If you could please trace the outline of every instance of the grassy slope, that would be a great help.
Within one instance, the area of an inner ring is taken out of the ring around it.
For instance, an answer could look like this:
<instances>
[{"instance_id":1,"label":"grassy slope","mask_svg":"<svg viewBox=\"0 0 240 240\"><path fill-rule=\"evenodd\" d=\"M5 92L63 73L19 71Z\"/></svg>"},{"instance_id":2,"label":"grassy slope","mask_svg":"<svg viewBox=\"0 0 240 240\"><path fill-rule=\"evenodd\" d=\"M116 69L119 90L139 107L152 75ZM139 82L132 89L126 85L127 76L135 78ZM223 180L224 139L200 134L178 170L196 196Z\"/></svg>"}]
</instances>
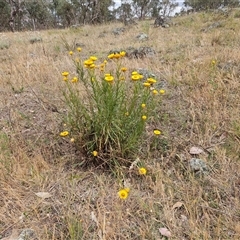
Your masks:
<instances>
[{"instance_id":1,"label":"grassy slope","mask_svg":"<svg viewBox=\"0 0 240 240\"><path fill-rule=\"evenodd\" d=\"M239 19L234 17L234 12L227 18L219 14L206 14L202 13L174 19L174 25L167 29L155 28L148 22L141 22L136 26L130 28L122 35L116 37L111 33L112 29L121 25L86 26L76 30L51 30L42 32L0 33L0 44L11 47L0 50L0 85L0 218L0 238L11 234L14 229L33 228L40 239L162 239L158 229L163 226L170 230L174 239L240 239L240 167L239 163L240 141L240 77L240 34ZM104 60L110 49L125 49L129 47L151 46L157 53L154 58L134 59L125 59L124 64L131 69L140 68L152 69L166 84L166 95L159 111L159 118L155 124L163 130L162 142L168 147L165 151L151 152L143 152L140 157L146 164L150 174L143 178L134 171L123 170L123 174L95 169L81 169L77 163L81 162L83 156L77 155L68 140L58 138L58 134L62 127L62 120L66 111L60 91L61 79L61 71L74 69L61 39L63 35L71 45L76 42L84 45L81 55L86 58L93 53ZM209 175L204 177L195 176L190 170L188 162L192 157L188 150L193 146L201 146L206 152L199 157L207 162L211 170ZM129 182L131 190L129 198L123 202L116 196L123 179ZM141 32L149 34L148 42L140 42L134 37ZM44 200L35 196L36 192L50 192L52 197ZM216 21L220 21L222 26L206 31L201 31ZM32 44L28 40L41 36L44 41ZM181 207L172 208L176 202L184 203ZM98 37L101 32L106 32L103 38ZM214 59L216 65L211 64Z\"/></svg>"}]
</instances>

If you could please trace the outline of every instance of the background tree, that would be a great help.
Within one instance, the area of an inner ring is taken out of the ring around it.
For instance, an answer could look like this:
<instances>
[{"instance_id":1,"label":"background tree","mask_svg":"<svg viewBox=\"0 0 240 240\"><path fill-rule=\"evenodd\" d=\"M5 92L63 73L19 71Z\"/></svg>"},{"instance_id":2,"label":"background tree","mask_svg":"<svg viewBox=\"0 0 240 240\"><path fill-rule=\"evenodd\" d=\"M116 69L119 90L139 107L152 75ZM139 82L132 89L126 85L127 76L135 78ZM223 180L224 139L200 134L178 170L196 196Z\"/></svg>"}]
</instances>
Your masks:
<instances>
[{"instance_id":1,"label":"background tree","mask_svg":"<svg viewBox=\"0 0 240 240\"><path fill-rule=\"evenodd\" d=\"M15 31L16 28L18 31L21 30L22 24L22 19L24 11L23 12L24 5L24 1L20 0L6 0L6 2L8 2L10 8L9 25L12 31Z\"/></svg>"},{"instance_id":2,"label":"background tree","mask_svg":"<svg viewBox=\"0 0 240 240\"><path fill-rule=\"evenodd\" d=\"M26 1L25 2L25 10L28 12L25 12L25 15L28 15L27 18L29 25L30 25L29 21L31 21L34 31L36 28L40 29L52 26L52 23L53 21L51 13L49 7L45 1L41 0L28 0Z\"/></svg>"},{"instance_id":3,"label":"background tree","mask_svg":"<svg viewBox=\"0 0 240 240\"><path fill-rule=\"evenodd\" d=\"M216 9L220 7L225 6L234 7L239 6L239 0L185 0L184 4L186 7L190 7L195 11L199 11L212 9Z\"/></svg>"},{"instance_id":4,"label":"background tree","mask_svg":"<svg viewBox=\"0 0 240 240\"><path fill-rule=\"evenodd\" d=\"M117 15L120 20L125 23L126 21L127 23L127 20L132 18L133 16L132 12L131 5L130 3L125 2L123 3L122 3L120 7L117 7L119 8L115 11L117 11Z\"/></svg>"},{"instance_id":5,"label":"background tree","mask_svg":"<svg viewBox=\"0 0 240 240\"><path fill-rule=\"evenodd\" d=\"M132 2L133 14L139 16L137 17L141 20L145 19L145 17L149 15L151 11L151 4L152 0L133 0Z\"/></svg>"},{"instance_id":6,"label":"background tree","mask_svg":"<svg viewBox=\"0 0 240 240\"><path fill-rule=\"evenodd\" d=\"M1 12L0 17L0 31L2 31L8 29L9 29L9 22L10 10L11 12L9 4L4 0L0 0L0 14Z\"/></svg>"},{"instance_id":7,"label":"background tree","mask_svg":"<svg viewBox=\"0 0 240 240\"><path fill-rule=\"evenodd\" d=\"M178 5L179 4L175 1L177 0L161 0L163 1L156 0L152 0L151 5L152 12L151 13L152 17L158 17L160 15L165 17L166 16L170 16L174 11Z\"/></svg>"}]
</instances>

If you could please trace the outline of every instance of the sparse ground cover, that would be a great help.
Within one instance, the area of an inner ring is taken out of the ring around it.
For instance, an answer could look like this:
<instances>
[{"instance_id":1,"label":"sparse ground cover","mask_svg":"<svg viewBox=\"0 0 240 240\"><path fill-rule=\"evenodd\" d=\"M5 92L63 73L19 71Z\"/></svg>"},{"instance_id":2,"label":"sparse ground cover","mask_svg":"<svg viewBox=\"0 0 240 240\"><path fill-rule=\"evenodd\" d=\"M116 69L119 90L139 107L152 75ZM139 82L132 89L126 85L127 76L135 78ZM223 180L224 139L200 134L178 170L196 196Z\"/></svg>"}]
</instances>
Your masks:
<instances>
[{"instance_id":1,"label":"sparse ground cover","mask_svg":"<svg viewBox=\"0 0 240 240\"><path fill-rule=\"evenodd\" d=\"M174 24L168 28L153 28L150 22L140 22L118 35L112 33L113 29L123 26L119 24L96 26L85 26L78 29L52 30L40 32L1 33L0 40L0 71L1 75L0 90L0 238L8 237L23 229L30 228L34 230L37 239L164 239L159 230L166 227L171 233L171 239L240 239L240 233L240 85L240 42L239 14L233 11L227 16L220 13L200 13L173 19ZM60 74L64 71L75 72L69 52L81 46L81 58L86 59L93 54L102 60L106 59L110 51L118 49L124 50L133 47L138 49L143 46L150 47L155 50L155 55L141 58L124 58L123 65L128 68L129 73L140 68L149 70L155 74L160 87L166 91L153 119L147 119L146 124L147 131L157 128L162 131L156 148L152 149L147 134L136 156L147 170L147 175L140 175L137 168L121 167L109 169L83 164L92 156L86 156L77 151L70 137L62 138L58 134L66 129L64 119L68 112L62 93L64 83ZM201 159L207 164L208 174L194 172L189 163L192 158ZM128 196L125 200L119 198L118 192L124 184L131 189ZM140 41L135 37L143 31L149 38L145 41ZM193 146L204 151L200 154L189 154ZM63 39L70 45L68 51ZM43 192L51 195L37 194Z\"/></svg>"}]
</instances>

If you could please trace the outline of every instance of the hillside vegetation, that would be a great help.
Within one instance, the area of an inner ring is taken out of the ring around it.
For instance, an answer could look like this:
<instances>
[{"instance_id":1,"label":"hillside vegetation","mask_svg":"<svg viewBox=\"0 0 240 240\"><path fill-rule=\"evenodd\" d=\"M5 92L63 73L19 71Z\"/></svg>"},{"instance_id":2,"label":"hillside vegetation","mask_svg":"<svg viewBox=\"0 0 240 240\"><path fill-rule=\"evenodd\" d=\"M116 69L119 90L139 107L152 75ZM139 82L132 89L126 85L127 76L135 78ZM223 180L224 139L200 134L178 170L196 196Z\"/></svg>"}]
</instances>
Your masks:
<instances>
[{"instance_id":1,"label":"hillside vegetation","mask_svg":"<svg viewBox=\"0 0 240 240\"><path fill-rule=\"evenodd\" d=\"M119 22L105 25L33 32L0 33L0 40L0 179L0 239L11 239L25 229L34 229L34 239L54 240L101 239L109 240L142 239L154 240L168 239L159 232L166 228L172 233L170 239L183 240L240 239L240 70L240 10L232 10L227 13L217 12L201 13L173 18L169 28L154 28L153 21L141 21L138 25L128 26L119 34L113 34L114 29L123 27ZM154 73L159 85L165 92L157 110L155 119L149 119L146 124L147 130L156 128L162 130L156 148L151 150L148 134L144 139L138 153L133 159L140 159L147 171L147 175L139 175L137 167L121 166L111 169L86 163L91 156L87 156L77 150L74 144L68 137L64 138L59 136L60 131L66 130L65 121L68 111L62 92L65 86L61 75L63 71L75 72L71 59L79 54L83 60L94 54L102 61L106 59L110 51L117 50L139 49L146 46L153 50L151 55L145 54L137 58L125 57L122 61L128 72L144 69ZM119 198L118 193L123 185L130 188L129 196L124 200ZM197 169L190 164L193 158L199 159L206 165ZM142 32L148 35L148 40L140 41L135 37ZM192 147L203 152L194 155ZM80 54L75 51L77 47L83 48ZM70 49L74 52L73 56L69 56Z\"/></svg>"}]
</instances>

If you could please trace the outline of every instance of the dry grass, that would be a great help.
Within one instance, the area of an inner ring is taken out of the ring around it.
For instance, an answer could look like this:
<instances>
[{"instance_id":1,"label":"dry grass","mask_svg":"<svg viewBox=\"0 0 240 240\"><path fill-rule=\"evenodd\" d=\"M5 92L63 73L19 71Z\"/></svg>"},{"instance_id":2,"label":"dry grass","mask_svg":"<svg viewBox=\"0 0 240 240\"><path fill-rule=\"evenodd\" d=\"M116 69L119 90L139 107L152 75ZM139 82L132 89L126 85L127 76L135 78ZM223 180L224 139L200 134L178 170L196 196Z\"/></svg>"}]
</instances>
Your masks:
<instances>
[{"instance_id":1,"label":"dry grass","mask_svg":"<svg viewBox=\"0 0 240 240\"><path fill-rule=\"evenodd\" d=\"M164 226L172 232L172 239L240 239L240 94L240 46L239 42L240 30L238 20L232 12L228 18L215 14L198 14L174 19L175 24L167 29L155 28L148 22L141 22L136 26L130 28L122 35L116 37L111 33L112 29L121 25L86 26L79 29L51 30L42 32L0 33L1 43L8 43L9 47L0 50L1 74L0 102L0 237L10 236L12 232L26 228L34 229L38 239L110 239L162 239L158 229ZM62 128L62 120L67 110L61 95L61 71L74 69L61 39L63 35L70 44L78 43L84 45L82 55L86 57L93 53L104 60L110 50L131 47L150 46L157 52L154 58L132 59L125 59L125 65L132 69L139 68L151 69L165 83L167 93L159 110L158 119L154 124L164 132L159 151L143 152L140 158L145 162L149 173L144 177L138 176L136 170L120 169L112 171L92 168L82 169L80 165L83 158L66 139L60 139L58 135ZM199 146L205 150L199 157L207 162L211 172L205 176L199 176L190 171L189 162L192 157L188 150L193 146ZM129 197L126 201L119 201L117 194L123 180L129 183L131 189ZM141 32L149 33L149 40L141 43L134 37ZM36 192L48 192L53 196L44 200L36 196ZM220 21L222 26L206 31L201 31L216 21ZM29 40L40 37L43 41L31 44ZM105 32L105 37L98 37L101 32ZM179 207L173 207L178 202L183 204Z\"/></svg>"}]
</instances>

